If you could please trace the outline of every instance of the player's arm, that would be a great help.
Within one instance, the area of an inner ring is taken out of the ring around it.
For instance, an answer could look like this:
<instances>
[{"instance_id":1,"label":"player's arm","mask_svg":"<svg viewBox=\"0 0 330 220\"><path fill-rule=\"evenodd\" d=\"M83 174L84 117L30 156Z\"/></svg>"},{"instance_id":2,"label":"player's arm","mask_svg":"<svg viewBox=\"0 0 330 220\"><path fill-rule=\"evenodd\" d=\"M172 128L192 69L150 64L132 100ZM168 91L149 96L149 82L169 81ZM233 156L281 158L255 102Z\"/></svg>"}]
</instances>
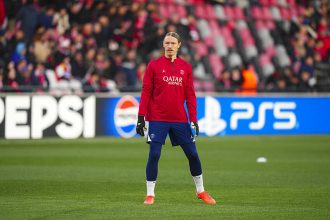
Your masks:
<instances>
[{"instance_id":1,"label":"player's arm","mask_svg":"<svg viewBox=\"0 0 330 220\"><path fill-rule=\"evenodd\" d=\"M189 64L189 69L187 77L187 81L185 91L185 98L188 110L188 111L190 122L192 122L194 127L195 127L196 133L196 137L199 133L199 128L197 122L197 117L196 96L194 87L193 82L192 69L190 65Z\"/></svg>"},{"instance_id":2,"label":"player's arm","mask_svg":"<svg viewBox=\"0 0 330 220\"><path fill-rule=\"evenodd\" d=\"M147 67L143 80L141 96L139 106L138 116L138 120L136 130L136 132L142 136L144 136L145 125L145 121L144 116L146 115L149 101L152 94L153 88L153 77L152 62L150 62Z\"/></svg>"}]
</instances>

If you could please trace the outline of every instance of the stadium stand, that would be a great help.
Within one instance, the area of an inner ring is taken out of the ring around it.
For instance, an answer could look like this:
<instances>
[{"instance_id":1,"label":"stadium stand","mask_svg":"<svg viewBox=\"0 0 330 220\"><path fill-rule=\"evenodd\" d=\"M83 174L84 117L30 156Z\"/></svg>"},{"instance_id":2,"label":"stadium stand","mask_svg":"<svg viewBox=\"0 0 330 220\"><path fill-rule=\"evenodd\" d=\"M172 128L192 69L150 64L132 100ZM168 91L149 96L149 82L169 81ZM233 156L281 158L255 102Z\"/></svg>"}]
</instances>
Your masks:
<instances>
[{"instance_id":1,"label":"stadium stand","mask_svg":"<svg viewBox=\"0 0 330 220\"><path fill-rule=\"evenodd\" d=\"M299 1L291 0L223 0L216 1L196 0L157 0L153 1L141 0L122 1L78 0L61 1L27 0L18 0L14 1L0 0L0 92L49 92L55 94L80 94L86 92L102 92L111 93L140 91L144 68L149 60L161 55L161 42L165 33L169 31L176 31L183 37L183 43L180 55L193 64L196 91L204 92L246 92L250 84L249 80L253 79L253 92L330 92L330 4L328 0ZM250 74L243 74L244 70L248 69Z\"/></svg>"}]
</instances>

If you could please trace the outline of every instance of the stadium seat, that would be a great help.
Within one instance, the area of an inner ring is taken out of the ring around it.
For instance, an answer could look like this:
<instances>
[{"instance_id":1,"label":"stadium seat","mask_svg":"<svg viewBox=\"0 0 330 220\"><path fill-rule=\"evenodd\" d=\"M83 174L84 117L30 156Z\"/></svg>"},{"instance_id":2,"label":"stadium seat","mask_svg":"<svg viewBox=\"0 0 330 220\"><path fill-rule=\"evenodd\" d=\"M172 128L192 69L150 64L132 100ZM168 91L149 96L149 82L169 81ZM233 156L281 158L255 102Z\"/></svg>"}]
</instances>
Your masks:
<instances>
[{"instance_id":1,"label":"stadium seat","mask_svg":"<svg viewBox=\"0 0 330 220\"><path fill-rule=\"evenodd\" d=\"M201 37L204 39L212 34L208 25L208 22L204 19L199 19L197 22L197 26L201 34Z\"/></svg>"},{"instance_id":2,"label":"stadium seat","mask_svg":"<svg viewBox=\"0 0 330 220\"><path fill-rule=\"evenodd\" d=\"M212 5L208 4L207 4L205 8L205 12L207 16L208 19L216 19L217 17L215 13L214 7Z\"/></svg>"},{"instance_id":3,"label":"stadium seat","mask_svg":"<svg viewBox=\"0 0 330 220\"><path fill-rule=\"evenodd\" d=\"M277 0L279 6L286 7L287 7L287 1L285 0Z\"/></svg>"},{"instance_id":4,"label":"stadium seat","mask_svg":"<svg viewBox=\"0 0 330 220\"><path fill-rule=\"evenodd\" d=\"M224 38L220 35L216 35L218 36L215 36L215 39L214 46L217 54L222 57L228 55L228 49L225 42Z\"/></svg>"},{"instance_id":5,"label":"stadium seat","mask_svg":"<svg viewBox=\"0 0 330 220\"><path fill-rule=\"evenodd\" d=\"M219 79L224 68L220 58L218 55L213 53L214 54L210 54L209 57L210 64L212 69L212 73L213 73L215 79Z\"/></svg>"},{"instance_id":6,"label":"stadium seat","mask_svg":"<svg viewBox=\"0 0 330 220\"><path fill-rule=\"evenodd\" d=\"M204 90L203 89L202 86L203 88L201 81L199 80L194 80L194 87L196 92L200 92Z\"/></svg>"},{"instance_id":7,"label":"stadium seat","mask_svg":"<svg viewBox=\"0 0 330 220\"><path fill-rule=\"evenodd\" d=\"M238 20L236 23L235 27L239 30L242 29L248 28L246 21L242 20Z\"/></svg>"},{"instance_id":8,"label":"stadium seat","mask_svg":"<svg viewBox=\"0 0 330 220\"><path fill-rule=\"evenodd\" d=\"M229 64L231 68L238 67L240 67L242 64L242 60L240 56L237 52L233 52L229 54Z\"/></svg>"},{"instance_id":9,"label":"stadium seat","mask_svg":"<svg viewBox=\"0 0 330 220\"><path fill-rule=\"evenodd\" d=\"M283 19L284 20L288 20L292 17L291 16L289 9L282 7L280 9L281 16Z\"/></svg>"},{"instance_id":10,"label":"stadium seat","mask_svg":"<svg viewBox=\"0 0 330 220\"><path fill-rule=\"evenodd\" d=\"M245 20L246 18L246 16L245 16L243 11L241 7L236 6L234 7L233 7L235 18L239 20Z\"/></svg>"},{"instance_id":11,"label":"stadium seat","mask_svg":"<svg viewBox=\"0 0 330 220\"><path fill-rule=\"evenodd\" d=\"M271 20L273 19L272 14L269 7L261 7L261 9L262 19L267 20Z\"/></svg>"},{"instance_id":12,"label":"stadium seat","mask_svg":"<svg viewBox=\"0 0 330 220\"><path fill-rule=\"evenodd\" d=\"M214 38L213 34L211 34L209 35L204 38L204 43L205 41L206 46L211 47L215 46L214 45Z\"/></svg>"},{"instance_id":13,"label":"stadium seat","mask_svg":"<svg viewBox=\"0 0 330 220\"><path fill-rule=\"evenodd\" d=\"M200 5L195 5L194 9L195 11L195 15L200 18L207 18L207 17L206 13L202 4L198 4Z\"/></svg>"},{"instance_id":14,"label":"stadium seat","mask_svg":"<svg viewBox=\"0 0 330 220\"><path fill-rule=\"evenodd\" d=\"M228 20L235 19L235 13L233 9L233 7L229 6L224 6L224 11L226 16Z\"/></svg>"},{"instance_id":15,"label":"stadium seat","mask_svg":"<svg viewBox=\"0 0 330 220\"><path fill-rule=\"evenodd\" d=\"M208 22L209 27L211 32L212 32L213 35L219 35L219 26L216 20L214 19L210 19Z\"/></svg>"},{"instance_id":16,"label":"stadium seat","mask_svg":"<svg viewBox=\"0 0 330 220\"><path fill-rule=\"evenodd\" d=\"M258 33L259 33L259 36L262 42L263 48L265 49L269 47L274 45L274 41L271 36L269 30L264 28L265 29L260 29Z\"/></svg>"},{"instance_id":17,"label":"stadium seat","mask_svg":"<svg viewBox=\"0 0 330 220\"><path fill-rule=\"evenodd\" d=\"M223 37L228 48L232 48L235 47L235 42L233 37L231 33L231 31L228 26L224 26L224 27L219 28L220 33Z\"/></svg>"},{"instance_id":18,"label":"stadium seat","mask_svg":"<svg viewBox=\"0 0 330 220\"><path fill-rule=\"evenodd\" d=\"M272 63L271 62L270 56L266 54L261 54L259 58L260 65L262 70L262 74L264 78L266 78L273 74L275 70L275 69Z\"/></svg>"},{"instance_id":19,"label":"stadium seat","mask_svg":"<svg viewBox=\"0 0 330 220\"><path fill-rule=\"evenodd\" d=\"M236 1L236 5L242 9L248 8L249 6L249 0L238 0L240 1Z\"/></svg>"},{"instance_id":20,"label":"stadium seat","mask_svg":"<svg viewBox=\"0 0 330 220\"><path fill-rule=\"evenodd\" d=\"M250 60L254 57L257 57L258 53L257 49L255 45L250 45L246 47L245 48L245 55L248 60Z\"/></svg>"},{"instance_id":21,"label":"stadium seat","mask_svg":"<svg viewBox=\"0 0 330 220\"><path fill-rule=\"evenodd\" d=\"M268 2L269 4L268 0L259 0L260 4L264 6L268 6L269 5Z\"/></svg>"},{"instance_id":22,"label":"stadium seat","mask_svg":"<svg viewBox=\"0 0 330 220\"><path fill-rule=\"evenodd\" d=\"M165 4L159 4L158 9L159 7L159 13L163 16L167 18L168 18L169 15L167 7Z\"/></svg>"},{"instance_id":23,"label":"stadium seat","mask_svg":"<svg viewBox=\"0 0 330 220\"><path fill-rule=\"evenodd\" d=\"M261 7L257 6L253 6L251 9L251 13L253 18L258 20L263 19L262 10L261 12Z\"/></svg>"},{"instance_id":24,"label":"stadium seat","mask_svg":"<svg viewBox=\"0 0 330 220\"><path fill-rule=\"evenodd\" d=\"M203 86L205 92L215 92L215 86L213 81L205 80L207 81L204 81L202 82Z\"/></svg>"},{"instance_id":25,"label":"stadium seat","mask_svg":"<svg viewBox=\"0 0 330 220\"><path fill-rule=\"evenodd\" d=\"M201 80L203 80L207 78L207 75L203 64L201 63L203 62L198 62L195 68L194 67L193 75L194 73L194 78Z\"/></svg>"},{"instance_id":26,"label":"stadium seat","mask_svg":"<svg viewBox=\"0 0 330 220\"><path fill-rule=\"evenodd\" d=\"M265 22L265 27L270 30L276 29L275 28L276 26L273 20L269 20Z\"/></svg>"},{"instance_id":27,"label":"stadium seat","mask_svg":"<svg viewBox=\"0 0 330 220\"><path fill-rule=\"evenodd\" d=\"M276 51L277 57L279 61L279 65L282 67L290 66L291 62L291 61L286 52L286 50L284 46L282 45L277 45L276 47Z\"/></svg>"},{"instance_id":28,"label":"stadium seat","mask_svg":"<svg viewBox=\"0 0 330 220\"><path fill-rule=\"evenodd\" d=\"M278 8L276 7L272 7L271 6L270 11L272 15L273 19L277 21L282 20L281 14Z\"/></svg>"},{"instance_id":29,"label":"stadium seat","mask_svg":"<svg viewBox=\"0 0 330 220\"><path fill-rule=\"evenodd\" d=\"M181 19L182 18L186 18L187 16L187 12L186 8L182 5L177 5L177 12Z\"/></svg>"},{"instance_id":30,"label":"stadium seat","mask_svg":"<svg viewBox=\"0 0 330 220\"><path fill-rule=\"evenodd\" d=\"M207 47L206 47L205 43L198 41L200 42L196 42L195 44L195 48L197 49L195 49L198 56L201 57L206 56L208 53Z\"/></svg>"},{"instance_id":31,"label":"stadium seat","mask_svg":"<svg viewBox=\"0 0 330 220\"><path fill-rule=\"evenodd\" d=\"M255 42L252 36L251 35L250 30L246 28L239 30L240 35L242 38L244 46L248 46L255 45Z\"/></svg>"},{"instance_id":32,"label":"stadium seat","mask_svg":"<svg viewBox=\"0 0 330 220\"><path fill-rule=\"evenodd\" d=\"M167 9L168 7L168 13L167 17L169 18L174 14L178 14L179 16L178 9L177 5L173 4L168 4Z\"/></svg>"},{"instance_id":33,"label":"stadium seat","mask_svg":"<svg viewBox=\"0 0 330 220\"><path fill-rule=\"evenodd\" d=\"M276 55L276 48L273 46L268 46L270 47L266 48L265 52L267 52L265 53L271 57Z\"/></svg>"},{"instance_id":34,"label":"stadium seat","mask_svg":"<svg viewBox=\"0 0 330 220\"><path fill-rule=\"evenodd\" d=\"M218 18L220 20L227 20L227 19L224 9L221 5L218 5L214 6L214 7L216 18Z\"/></svg>"}]
</instances>

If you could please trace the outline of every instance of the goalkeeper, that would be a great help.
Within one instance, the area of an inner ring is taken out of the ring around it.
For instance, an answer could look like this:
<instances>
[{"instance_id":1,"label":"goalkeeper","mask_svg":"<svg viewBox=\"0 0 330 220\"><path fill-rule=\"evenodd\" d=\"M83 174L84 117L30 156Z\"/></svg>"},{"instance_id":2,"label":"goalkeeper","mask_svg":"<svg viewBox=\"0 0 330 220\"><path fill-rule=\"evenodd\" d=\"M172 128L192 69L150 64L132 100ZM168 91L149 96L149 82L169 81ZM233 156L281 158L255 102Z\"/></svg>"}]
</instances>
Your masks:
<instances>
[{"instance_id":1,"label":"goalkeeper","mask_svg":"<svg viewBox=\"0 0 330 220\"><path fill-rule=\"evenodd\" d=\"M165 142L167 135L169 135L171 142L173 146L180 145L189 161L190 172L196 186L196 194L198 198L203 200L206 204L214 204L217 202L204 190L201 163L197 152L194 135L198 135L199 131L196 114L196 97L193 83L192 66L176 55L181 45L180 36L174 32L168 32L163 41L164 55L159 58L154 60L149 63L144 76L136 130L137 133L144 137L145 125L145 120L149 122L149 128L147 136L147 141L150 145L148 162L146 168L146 175L147 195L144 204L153 204L155 200L155 195L154 191L158 172L158 163L161 153L162 146ZM188 109L189 119L195 130L195 134L192 132L184 106L185 101Z\"/></svg>"}]
</instances>

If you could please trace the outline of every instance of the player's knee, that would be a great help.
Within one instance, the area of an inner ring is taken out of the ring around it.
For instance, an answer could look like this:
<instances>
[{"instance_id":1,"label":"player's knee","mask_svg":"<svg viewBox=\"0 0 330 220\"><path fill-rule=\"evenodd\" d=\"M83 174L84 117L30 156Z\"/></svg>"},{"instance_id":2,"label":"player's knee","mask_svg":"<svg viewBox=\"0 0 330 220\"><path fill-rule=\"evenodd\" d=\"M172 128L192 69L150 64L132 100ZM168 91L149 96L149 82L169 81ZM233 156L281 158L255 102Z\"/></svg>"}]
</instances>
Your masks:
<instances>
[{"instance_id":1,"label":"player's knee","mask_svg":"<svg viewBox=\"0 0 330 220\"><path fill-rule=\"evenodd\" d=\"M190 160L197 161L199 160L199 157L197 151L193 151L195 152L191 152L188 156Z\"/></svg>"},{"instance_id":2,"label":"player's knee","mask_svg":"<svg viewBox=\"0 0 330 220\"><path fill-rule=\"evenodd\" d=\"M150 154L151 159L154 160L158 161L160 157L161 153L161 152L156 151L152 151Z\"/></svg>"}]
</instances>

